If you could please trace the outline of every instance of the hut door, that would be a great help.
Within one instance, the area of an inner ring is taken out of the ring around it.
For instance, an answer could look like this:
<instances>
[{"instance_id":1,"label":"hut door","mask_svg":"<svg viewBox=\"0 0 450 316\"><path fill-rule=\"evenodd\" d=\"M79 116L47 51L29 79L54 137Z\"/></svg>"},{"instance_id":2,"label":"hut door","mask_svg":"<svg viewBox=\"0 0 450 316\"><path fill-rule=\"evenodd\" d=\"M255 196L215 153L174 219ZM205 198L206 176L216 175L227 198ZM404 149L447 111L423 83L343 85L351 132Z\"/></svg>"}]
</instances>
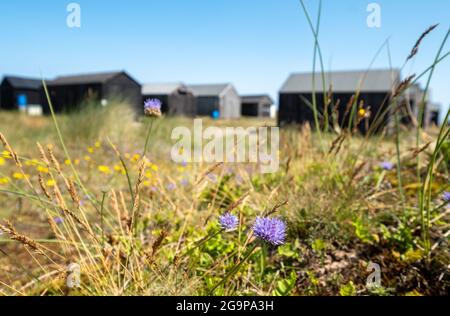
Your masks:
<instances>
[{"instance_id":1,"label":"hut door","mask_svg":"<svg viewBox=\"0 0 450 316\"><path fill-rule=\"evenodd\" d=\"M27 95L25 94L19 94L17 97L17 104L20 110L21 109L25 109L28 103L27 100Z\"/></svg>"}]
</instances>

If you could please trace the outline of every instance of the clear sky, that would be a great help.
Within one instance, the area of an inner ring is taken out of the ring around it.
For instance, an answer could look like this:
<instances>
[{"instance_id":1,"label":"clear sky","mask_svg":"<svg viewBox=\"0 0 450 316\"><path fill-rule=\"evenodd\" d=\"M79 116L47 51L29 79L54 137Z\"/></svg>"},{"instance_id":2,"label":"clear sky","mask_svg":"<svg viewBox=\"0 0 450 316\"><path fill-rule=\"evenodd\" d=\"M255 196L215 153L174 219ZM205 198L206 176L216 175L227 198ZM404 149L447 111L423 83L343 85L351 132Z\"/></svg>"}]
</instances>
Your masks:
<instances>
[{"instance_id":1,"label":"clear sky","mask_svg":"<svg viewBox=\"0 0 450 316\"><path fill-rule=\"evenodd\" d=\"M298 0L75 0L81 6L81 28L68 28L66 7L71 1L53 0L34 0L0 1L0 74L14 74L39 77L40 68L47 79L56 75L125 69L141 83L182 81L189 83L233 82L241 94L269 93L276 99L278 90L291 72L312 70L313 38ZM409 0L323 0L323 12L319 38L327 70L366 69L380 46L389 37L393 67L400 67L420 34L431 24L440 23L439 27L425 39L416 58L405 67L403 74L419 73L431 64L450 25L450 0L413 1ZM433 101L446 105L450 104L450 58L438 66L431 84ZM366 21L368 15L367 4L377 2L381 8L381 28L368 28ZM386 49L379 56L373 67L384 68L390 66ZM315 21L318 0L304 0ZM450 51L450 43L444 47L444 52Z\"/></svg>"}]
</instances>

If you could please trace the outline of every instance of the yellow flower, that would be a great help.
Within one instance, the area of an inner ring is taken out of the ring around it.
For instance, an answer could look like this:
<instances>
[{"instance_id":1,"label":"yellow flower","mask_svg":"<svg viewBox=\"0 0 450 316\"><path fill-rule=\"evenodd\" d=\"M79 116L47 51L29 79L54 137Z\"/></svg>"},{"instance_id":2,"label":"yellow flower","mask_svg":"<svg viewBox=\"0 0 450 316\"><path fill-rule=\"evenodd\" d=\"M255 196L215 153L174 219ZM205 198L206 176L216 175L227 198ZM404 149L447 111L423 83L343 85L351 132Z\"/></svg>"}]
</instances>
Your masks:
<instances>
[{"instance_id":1,"label":"yellow flower","mask_svg":"<svg viewBox=\"0 0 450 316\"><path fill-rule=\"evenodd\" d=\"M120 173L125 174L125 172L124 168L120 165L115 165L114 168L114 170Z\"/></svg>"},{"instance_id":2,"label":"yellow flower","mask_svg":"<svg viewBox=\"0 0 450 316\"><path fill-rule=\"evenodd\" d=\"M143 180L143 185L147 187L151 186L150 185L150 182L146 180L144 182Z\"/></svg>"},{"instance_id":3,"label":"yellow flower","mask_svg":"<svg viewBox=\"0 0 450 316\"><path fill-rule=\"evenodd\" d=\"M85 157L84 155L84 160L89 162L90 160L91 162L91 157L87 155Z\"/></svg>"},{"instance_id":4,"label":"yellow flower","mask_svg":"<svg viewBox=\"0 0 450 316\"><path fill-rule=\"evenodd\" d=\"M71 165L71 161L68 159L66 159L64 163L69 166Z\"/></svg>"},{"instance_id":5,"label":"yellow flower","mask_svg":"<svg viewBox=\"0 0 450 316\"><path fill-rule=\"evenodd\" d=\"M49 169L48 168L41 165L40 165L35 169L39 172L44 173L48 173L49 171Z\"/></svg>"},{"instance_id":6,"label":"yellow flower","mask_svg":"<svg viewBox=\"0 0 450 316\"><path fill-rule=\"evenodd\" d=\"M3 178L0 178L0 185L9 183L10 179L9 181L9 178L5 177L1 177Z\"/></svg>"},{"instance_id":7,"label":"yellow flower","mask_svg":"<svg viewBox=\"0 0 450 316\"><path fill-rule=\"evenodd\" d=\"M152 163L151 169L156 172L158 171L158 166L153 164Z\"/></svg>"},{"instance_id":8,"label":"yellow flower","mask_svg":"<svg viewBox=\"0 0 450 316\"><path fill-rule=\"evenodd\" d=\"M361 118L365 117L366 113L366 112L364 108L360 108L358 112L358 113Z\"/></svg>"},{"instance_id":9,"label":"yellow flower","mask_svg":"<svg viewBox=\"0 0 450 316\"><path fill-rule=\"evenodd\" d=\"M147 178L151 178L152 176L152 175L151 171L147 170L149 171L146 171L145 175Z\"/></svg>"},{"instance_id":10,"label":"yellow flower","mask_svg":"<svg viewBox=\"0 0 450 316\"><path fill-rule=\"evenodd\" d=\"M177 168L179 172L184 172L185 170L185 168L180 166L178 167Z\"/></svg>"},{"instance_id":11,"label":"yellow flower","mask_svg":"<svg viewBox=\"0 0 450 316\"><path fill-rule=\"evenodd\" d=\"M5 159L2 157L0 157L0 166L5 164Z\"/></svg>"},{"instance_id":12,"label":"yellow flower","mask_svg":"<svg viewBox=\"0 0 450 316\"><path fill-rule=\"evenodd\" d=\"M95 145L93 145L97 148L100 148L101 146L101 145L100 141L95 142Z\"/></svg>"},{"instance_id":13,"label":"yellow flower","mask_svg":"<svg viewBox=\"0 0 450 316\"><path fill-rule=\"evenodd\" d=\"M41 165L41 162L40 161L36 159L31 159L33 160L29 160L25 162L25 165L28 166L36 166Z\"/></svg>"},{"instance_id":14,"label":"yellow flower","mask_svg":"<svg viewBox=\"0 0 450 316\"><path fill-rule=\"evenodd\" d=\"M109 167L108 166L100 165L99 167L98 165L98 170L103 173L108 174L111 172Z\"/></svg>"},{"instance_id":15,"label":"yellow flower","mask_svg":"<svg viewBox=\"0 0 450 316\"><path fill-rule=\"evenodd\" d=\"M13 174L13 178L18 179L16 180L21 180L29 177L29 175L25 175L25 176L21 173L16 172L14 173Z\"/></svg>"},{"instance_id":16,"label":"yellow flower","mask_svg":"<svg viewBox=\"0 0 450 316\"><path fill-rule=\"evenodd\" d=\"M75 165L79 165L80 161L79 159L75 159L74 163Z\"/></svg>"},{"instance_id":17,"label":"yellow flower","mask_svg":"<svg viewBox=\"0 0 450 316\"><path fill-rule=\"evenodd\" d=\"M46 185L49 187L54 187L56 184L55 180L51 179L49 179L48 181L47 179Z\"/></svg>"},{"instance_id":18,"label":"yellow flower","mask_svg":"<svg viewBox=\"0 0 450 316\"><path fill-rule=\"evenodd\" d=\"M139 154L135 154L134 156L133 154L132 161L135 162L139 161L140 157L140 155Z\"/></svg>"},{"instance_id":19,"label":"yellow flower","mask_svg":"<svg viewBox=\"0 0 450 316\"><path fill-rule=\"evenodd\" d=\"M12 158L12 157L9 151L4 150L2 153L3 158L7 158L8 159Z\"/></svg>"},{"instance_id":20,"label":"yellow flower","mask_svg":"<svg viewBox=\"0 0 450 316\"><path fill-rule=\"evenodd\" d=\"M87 151L92 154L94 152L94 148L93 147L89 147L88 146Z\"/></svg>"}]
</instances>

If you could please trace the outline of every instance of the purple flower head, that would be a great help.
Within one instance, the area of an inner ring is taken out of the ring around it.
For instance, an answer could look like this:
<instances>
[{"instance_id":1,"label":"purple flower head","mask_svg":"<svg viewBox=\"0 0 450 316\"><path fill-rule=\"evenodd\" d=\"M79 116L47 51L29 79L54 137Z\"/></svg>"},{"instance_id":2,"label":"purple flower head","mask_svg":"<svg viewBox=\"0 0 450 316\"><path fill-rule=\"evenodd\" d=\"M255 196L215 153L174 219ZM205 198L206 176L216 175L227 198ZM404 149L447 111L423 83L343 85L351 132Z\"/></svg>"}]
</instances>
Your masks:
<instances>
[{"instance_id":1,"label":"purple flower head","mask_svg":"<svg viewBox=\"0 0 450 316\"><path fill-rule=\"evenodd\" d=\"M286 224L281 220L277 218L272 218L264 217L266 218L257 217L254 224L253 229L254 234L259 238L275 246L283 244L285 242L286 232Z\"/></svg>"},{"instance_id":2,"label":"purple flower head","mask_svg":"<svg viewBox=\"0 0 450 316\"><path fill-rule=\"evenodd\" d=\"M230 213L225 213L225 214L219 217L219 222L223 230L224 229L226 231L231 231L237 228L238 224L238 218Z\"/></svg>"},{"instance_id":3,"label":"purple flower head","mask_svg":"<svg viewBox=\"0 0 450 316\"><path fill-rule=\"evenodd\" d=\"M62 224L64 220L62 219L64 218L57 216L59 217L56 217L53 219L55 223L59 225L60 224Z\"/></svg>"},{"instance_id":4,"label":"purple flower head","mask_svg":"<svg viewBox=\"0 0 450 316\"><path fill-rule=\"evenodd\" d=\"M167 190L172 191L176 189L176 184L174 183L169 183L167 186Z\"/></svg>"},{"instance_id":5,"label":"purple flower head","mask_svg":"<svg viewBox=\"0 0 450 316\"><path fill-rule=\"evenodd\" d=\"M147 99L144 103L144 111L145 115L153 117L157 117L161 116L161 107L162 103L161 102L159 99Z\"/></svg>"},{"instance_id":6,"label":"purple flower head","mask_svg":"<svg viewBox=\"0 0 450 316\"><path fill-rule=\"evenodd\" d=\"M394 167L393 163L392 163L388 161L384 161L380 163L379 166L383 169L387 171L390 171L394 169Z\"/></svg>"},{"instance_id":7,"label":"purple flower head","mask_svg":"<svg viewBox=\"0 0 450 316\"><path fill-rule=\"evenodd\" d=\"M217 181L217 176L214 174L211 173L207 175L208 180L214 183L218 182Z\"/></svg>"},{"instance_id":8,"label":"purple flower head","mask_svg":"<svg viewBox=\"0 0 450 316\"><path fill-rule=\"evenodd\" d=\"M182 186L186 186L189 185L189 180L187 179L182 179L180 183L181 183Z\"/></svg>"},{"instance_id":9,"label":"purple flower head","mask_svg":"<svg viewBox=\"0 0 450 316\"><path fill-rule=\"evenodd\" d=\"M444 202L448 204L450 204L450 192L446 191L444 192L443 192L441 197Z\"/></svg>"},{"instance_id":10,"label":"purple flower head","mask_svg":"<svg viewBox=\"0 0 450 316\"><path fill-rule=\"evenodd\" d=\"M237 174L235 176L235 180L238 185L239 185L243 184L244 180L241 175Z\"/></svg>"}]
</instances>

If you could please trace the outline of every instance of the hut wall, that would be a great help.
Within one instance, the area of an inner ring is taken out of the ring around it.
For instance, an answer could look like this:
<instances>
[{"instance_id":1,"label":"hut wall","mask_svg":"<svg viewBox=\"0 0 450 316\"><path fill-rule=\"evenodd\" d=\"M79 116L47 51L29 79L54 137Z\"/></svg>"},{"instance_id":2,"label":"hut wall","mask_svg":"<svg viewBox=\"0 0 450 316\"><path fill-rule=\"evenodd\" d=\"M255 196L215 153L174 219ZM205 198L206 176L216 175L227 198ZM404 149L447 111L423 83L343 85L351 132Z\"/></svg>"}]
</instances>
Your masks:
<instances>
[{"instance_id":1,"label":"hut wall","mask_svg":"<svg viewBox=\"0 0 450 316\"><path fill-rule=\"evenodd\" d=\"M258 116L261 117L270 117L270 109L272 105L272 101L266 97L265 97L259 102L258 109Z\"/></svg>"},{"instance_id":2,"label":"hut wall","mask_svg":"<svg viewBox=\"0 0 450 316\"><path fill-rule=\"evenodd\" d=\"M278 119L279 125L283 125L293 123L304 123L308 122L314 127L314 115L312 107L312 93L281 93L279 96L279 110ZM357 104L362 101L365 107L370 106L371 110L371 115L369 119L361 121L358 127L362 133L366 133L369 127L373 124L378 112L379 116L385 112L384 116L378 119L380 123L377 123L378 128L375 128L375 133L388 125L390 114L387 110L389 99L389 93L360 93ZM329 106L329 117L337 117L337 121L340 126L348 126L351 113L351 107L350 102L354 93L335 93L332 98L332 102ZM324 105L323 94L318 93L316 96L316 102L319 113L323 113ZM332 109L336 109L335 114L332 114ZM319 117L319 121L321 124L323 120Z\"/></svg>"},{"instance_id":3,"label":"hut wall","mask_svg":"<svg viewBox=\"0 0 450 316\"><path fill-rule=\"evenodd\" d=\"M98 102L103 96L102 85L98 84L82 84L78 85L65 85L55 86L49 85L48 89L54 109L57 113L74 111L80 108L83 103ZM44 91L42 94L43 100L42 104L44 104L43 109L46 114L50 113L50 109Z\"/></svg>"},{"instance_id":4,"label":"hut wall","mask_svg":"<svg viewBox=\"0 0 450 316\"><path fill-rule=\"evenodd\" d=\"M220 109L219 100L219 98L214 96L208 97L209 96L206 96L202 97L197 97L197 115L202 116L211 116L212 112Z\"/></svg>"},{"instance_id":5,"label":"hut wall","mask_svg":"<svg viewBox=\"0 0 450 316\"><path fill-rule=\"evenodd\" d=\"M248 116L255 117L259 115L259 110L260 104L258 103L245 103L243 102L241 106L241 112L242 116Z\"/></svg>"},{"instance_id":6,"label":"hut wall","mask_svg":"<svg viewBox=\"0 0 450 316\"><path fill-rule=\"evenodd\" d=\"M433 125L433 124L437 126L439 126L439 111L435 110L437 111L430 111L430 124Z\"/></svg>"},{"instance_id":7,"label":"hut wall","mask_svg":"<svg viewBox=\"0 0 450 316\"><path fill-rule=\"evenodd\" d=\"M116 98L122 100L124 100L134 107L136 111L141 112L143 107L142 102L141 86L125 74L122 74L115 77L104 84L103 89L103 97L109 101Z\"/></svg>"},{"instance_id":8,"label":"hut wall","mask_svg":"<svg viewBox=\"0 0 450 316\"><path fill-rule=\"evenodd\" d=\"M169 96L169 108L168 115L180 115L184 116L193 117L196 115L196 99L193 94L188 92L184 93L177 92L173 93Z\"/></svg>"},{"instance_id":9,"label":"hut wall","mask_svg":"<svg viewBox=\"0 0 450 316\"><path fill-rule=\"evenodd\" d=\"M230 87L226 89L224 93L220 98L220 108L221 118L225 119L229 119L238 118L241 116L241 101L240 97L235 89Z\"/></svg>"},{"instance_id":10,"label":"hut wall","mask_svg":"<svg viewBox=\"0 0 450 316\"><path fill-rule=\"evenodd\" d=\"M18 108L18 99L21 94L26 96L27 105L34 104L40 104L41 99L40 97L40 93L38 90L28 89L20 89L11 87L9 84L5 83L1 86L0 101L1 108L9 110L13 110Z\"/></svg>"}]
</instances>

